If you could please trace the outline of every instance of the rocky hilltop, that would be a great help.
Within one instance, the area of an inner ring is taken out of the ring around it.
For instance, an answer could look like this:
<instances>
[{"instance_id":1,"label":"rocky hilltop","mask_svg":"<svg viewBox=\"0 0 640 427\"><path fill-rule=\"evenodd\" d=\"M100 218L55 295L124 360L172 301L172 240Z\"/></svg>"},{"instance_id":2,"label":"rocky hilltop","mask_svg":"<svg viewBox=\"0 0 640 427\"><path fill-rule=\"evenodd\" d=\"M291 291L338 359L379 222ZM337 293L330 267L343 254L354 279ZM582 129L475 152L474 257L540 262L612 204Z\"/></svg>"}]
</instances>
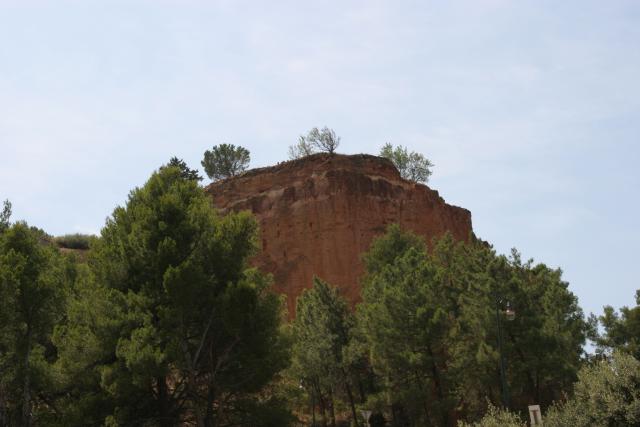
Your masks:
<instances>
[{"instance_id":1,"label":"rocky hilltop","mask_svg":"<svg viewBox=\"0 0 640 427\"><path fill-rule=\"evenodd\" d=\"M262 252L255 259L255 265L274 275L276 289L288 296L289 313L294 313L296 298L304 288L309 288L315 275L342 289L344 295L354 303L360 299L360 281L363 271L361 254L367 250L374 237L383 234L388 224L396 223L428 239L450 231L456 239L467 240L472 230L471 215L468 210L446 204L436 191L426 186L402 179L393 164L386 159L369 155L338 155L318 154L270 167L250 170L239 176L212 183L207 189L216 207L224 211L251 210L260 224Z\"/></svg>"}]
</instances>

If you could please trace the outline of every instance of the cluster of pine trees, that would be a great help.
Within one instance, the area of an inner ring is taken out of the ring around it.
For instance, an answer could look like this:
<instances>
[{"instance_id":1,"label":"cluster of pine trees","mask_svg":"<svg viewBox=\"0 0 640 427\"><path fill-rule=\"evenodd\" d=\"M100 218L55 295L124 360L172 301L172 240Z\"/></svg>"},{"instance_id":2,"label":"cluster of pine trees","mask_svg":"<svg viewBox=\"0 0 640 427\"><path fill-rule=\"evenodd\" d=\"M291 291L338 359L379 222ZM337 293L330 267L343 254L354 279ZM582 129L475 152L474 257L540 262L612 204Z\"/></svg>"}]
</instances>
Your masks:
<instances>
[{"instance_id":1,"label":"cluster of pine trees","mask_svg":"<svg viewBox=\"0 0 640 427\"><path fill-rule=\"evenodd\" d=\"M498 319L503 329L503 349L511 407L522 409L535 402L545 407L569 390L581 365L584 344L590 327L560 271L522 259L515 250L510 257L499 256L482 241L457 242L449 235L437 240L428 248L423 239L392 225L385 235L375 241L364 257L366 269L361 301L352 312L336 290L319 279L299 298L294 323L293 369L302 378L313 400L320 402L317 420L334 425L336 400L342 401L356 415L355 406L373 411L376 417L400 426L452 426L459 420L480 418L489 404L503 405L499 368ZM517 314L511 322L504 317L508 302Z\"/></svg>"},{"instance_id":2,"label":"cluster of pine trees","mask_svg":"<svg viewBox=\"0 0 640 427\"><path fill-rule=\"evenodd\" d=\"M340 294L339 290L319 278L297 300L295 320L287 324L283 298L270 291L270 278L247 264L257 249L257 224L249 213L217 214L199 182L199 175L174 158L129 195L126 205L115 209L97 238L89 239L90 251L81 257L57 249L54 238L24 222L10 223L11 207L7 202L0 218L0 426L294 426L455 426L470 422L477 426L520 426L528 404L541 404L550 426L633 425L640 421L640 306L616 311L608 306L600 318L586 318L559 270L524 260L515 249L507 258L472 236L469 242L457 242L449 234L431 242L393 225L362 255L365 265L361 301L353 307ZM596 343L597 356L583 353L587 338ZM605 330L598 335L598 322Z\"/></svg>"},{"instance_id":3,"label":"cluster of pine trees","mask_svg":"<svg viewBox=\"0 0 640 427\"><path fill-rule=\"evenodd\" d=\"M0 426L90 426L174 426L182 423L205 426L238 425L288 425L290 414L276 397L265 392L265 386L289 363L287 337L282 331L282 298L269 291L269 277L247 266L247 259L256 251L256 222L248 213L217 215L202 188L178 167L165 167L154 173L145 185L132 191L125 206L116 208L92 247L86 263L79 263L47 244L47 234L20 222L3 227L0 252Z\"/></svg>"}]
</instances>

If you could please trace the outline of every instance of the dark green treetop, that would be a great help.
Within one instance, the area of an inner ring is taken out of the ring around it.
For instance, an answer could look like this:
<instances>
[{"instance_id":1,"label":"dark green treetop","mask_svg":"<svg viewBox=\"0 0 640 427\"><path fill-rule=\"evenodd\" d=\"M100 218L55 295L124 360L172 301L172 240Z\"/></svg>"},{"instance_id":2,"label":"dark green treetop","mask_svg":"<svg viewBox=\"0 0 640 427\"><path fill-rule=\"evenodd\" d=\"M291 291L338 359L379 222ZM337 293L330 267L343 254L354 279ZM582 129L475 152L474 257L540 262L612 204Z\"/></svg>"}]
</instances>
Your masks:
<instances>
[{"instance_id":1,"label":"dark green treetop","mask_svg":"<svg viewBox=\"0 0 640 427\"><path fill-rule=\"evenodd\" d=\"M95 278L84 285L81 298L73 301L69 324L58 331L57 338L63 365L71 379L84 369L89 377L97 379L99 390L84 394L92 399L80 405L91 416L112 425L154 425L165 426L188 422L208 425L245 422L254 418L270 404L255 397L288 362L286 343L281 336L282 299L268 290L270 279L257 271L247 268L247 260L256 250L256 222L247 212L220 216L213 210L209 199L195 180L185 178L178 168L168 167L155 172L145 185L132 191L125 207L116 208L93 248L90 263ZM88 348L79 363L71 359L79 342Z\"/></svg>"},{"instance_id":2,"label":"dark green treetop","mask_svg":"<svg viewBox=\"0 0 640 427\"><path fill-rule=\"evenodd\" d=\"M9 227L10 223L10 219L12 212L12 206L9 200L5 200L3 203L3 208L1 213L0 211L0 233L4 231Z\"/></svg>"},{"instance_id":3,"label":"dark green treetop","mask_svg":"<svg viewBox=\"0 0 640 427\"><path fill-rule=\"evenodd\" d=\"M61 257L55 249L41 240L41 233L21 221L7 228L0 238L0 323L0 396L0 420L10 425L32 426L34 413L47 404L41 399L48 391L52 379L50 365L53 356L50 338L55 324L63 317L63 297L65 289L65 272Z\"/></svg>"},{"instance_id":4,"label":"dark green treetop","mask_svg":"<svg viewBox=\"0 0 640 427\"><path fill-rule=\"evenodd\" d=\"M605 353L609 353L614 350L618 350L627 352L640 360L640 289L636 293L636 307L621 307L618 313L612 306L605 306L603 315L599 317L599 321L604 329L604 333L596 338L596 343L599 352Z\"/></svg>"},{"instance_id":5,"label":"dark green treetop","mask_svg":"<svg viewBox=\"0 0 640 427\"><path fill-rule=\"evenodd\" d=\"M177 167L181 172L181 176L185 179L198 181L202 181L203 179L199 174L198 170L189 168L184 160L174 156L170 160L164 167Z\"/></svg>"},{"instance_id":6,"label":"dark green treetop","mask_svg":"<svg viewBox=\"0 0 640 427\"><path fill-rule=\"evenodd\" d=\"M320 400L330 400L331 419L335 419L333 400L339 390L344 390L351 409L353 419L357 419L352 389L353 385L349 373L351 366L351 360L347 352L352 337L354 325L354 318L345 299L339 295L339 290L318 278L314 278L313 287L304 291L296 300L296 317L293 323L292 369L301 379L308 392Z\"/></svg>"},{"instance_id":7,"label":"dark green treetop","mask_svg":"<svg viewBox=\"0 0 640 427\"><path fill-rule=\"evenodd\" d=\"M362 302L358 307L358 323L367 343L371 364L384 383L382 395L395 414L403 413L415 422L448 425L454 417L473 419L485 411L487 399L495 404L500 402L499 352L496 314L503 316L507 300L517 311L516 319L510 322L503 318L504 341L503 348L507 366L506 373L513 404L521 406L532 400L546 406L571 387L580 366L587 326L577 300L561 277L561 272L531 261L523 262L515 250L510 257L497 256L492 249L472 239L468 243L455 241L449 234L433 241L428 252L422 239L393 225L385 235L375 240L364 258L366 273L363 281Z\"/></svg>"}]
</instances>

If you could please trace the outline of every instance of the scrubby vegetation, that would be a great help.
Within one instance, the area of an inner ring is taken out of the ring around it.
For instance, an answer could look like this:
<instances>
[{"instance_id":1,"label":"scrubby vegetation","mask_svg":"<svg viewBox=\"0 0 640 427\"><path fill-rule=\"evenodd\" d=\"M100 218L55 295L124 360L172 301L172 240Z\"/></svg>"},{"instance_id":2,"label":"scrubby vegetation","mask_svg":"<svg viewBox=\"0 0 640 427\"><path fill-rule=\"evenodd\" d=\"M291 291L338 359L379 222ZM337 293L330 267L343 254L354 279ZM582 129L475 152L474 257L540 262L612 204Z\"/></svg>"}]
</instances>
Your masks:
<instances>
[{"instance_id":1,"label":"scrubby vegetation","mask_svg":"<svg viewBox=\"0 0 640 427\"><path fill-rule=\"evenodd\" d=\"M325 152L331 154L335 153L336 150L340 144L341 137L337 136L334 130L325 126L321 129L314 127L305 135L300 136L297 143L289 147L288 154L290 160L298 159L304 157L320 152Z\"/></svg>"},{"instance_id":2,"label":"scrubby vegetation","mask_svg":"<svg viewBox=\"0 0 640 427\"><path fill-rule=\"evenodd\" d=\"M73 234L67 234L62 236L58 236L53 239L54 243L60 248L68 249L83 250L88 250L90 246L91 242L95 240L95 236L85 234L75 233Z\"/></svg>"}]
</instances>

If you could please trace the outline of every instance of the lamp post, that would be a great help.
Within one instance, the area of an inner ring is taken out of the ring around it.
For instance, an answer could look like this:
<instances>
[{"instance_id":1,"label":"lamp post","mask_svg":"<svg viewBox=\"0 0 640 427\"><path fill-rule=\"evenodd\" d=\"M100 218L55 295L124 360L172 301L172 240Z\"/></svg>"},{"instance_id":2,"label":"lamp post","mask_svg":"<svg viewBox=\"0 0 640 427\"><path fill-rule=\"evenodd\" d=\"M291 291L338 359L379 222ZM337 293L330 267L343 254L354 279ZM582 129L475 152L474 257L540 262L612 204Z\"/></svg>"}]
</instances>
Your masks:
<instances>
[{"instance_id":1,"label":"lamp post","mask_svg":"<svg viewBox=\"0 0 640 427\"><path fill-rule=\"evenodd\" d=\"M501 315L503 312L508 322L515 319L515 311L507 300L504 312L501 310L502 300L498 298L496 300L496 316L498 332L498 344L500 359L500 370L502 398L503 406L508 409L509 407L509 393L506 378L506 365L503 348L503 336Z\"/></svg>"}]
</instances>

